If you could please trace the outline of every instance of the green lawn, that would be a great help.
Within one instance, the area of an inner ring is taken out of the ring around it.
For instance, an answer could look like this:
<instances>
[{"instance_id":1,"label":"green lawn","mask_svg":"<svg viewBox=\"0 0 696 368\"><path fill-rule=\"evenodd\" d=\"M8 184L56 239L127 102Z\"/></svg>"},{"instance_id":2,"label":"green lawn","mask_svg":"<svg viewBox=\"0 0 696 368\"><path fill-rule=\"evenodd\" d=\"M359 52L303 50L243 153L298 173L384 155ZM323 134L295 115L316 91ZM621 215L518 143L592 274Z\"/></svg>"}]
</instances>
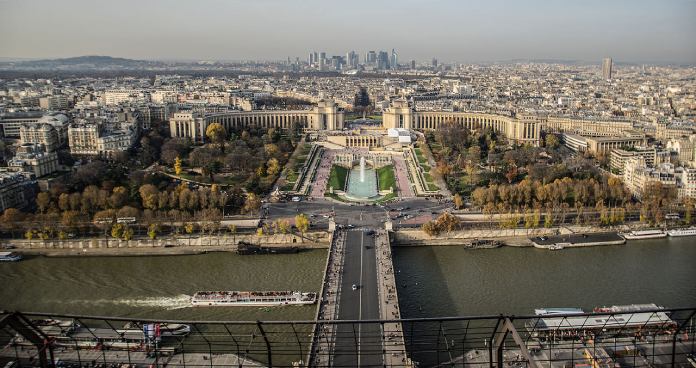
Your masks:
<instances>
[{"instance_id":1,"label":"green lawn","mask_svg":"<svg viewBox=\"0 0 696 368\"><path fill-rule=\"evenodd\" d=\"M415 148L414 150L416 154L417 160L418 160L420 164L425 164L427 161L423 154L422 150L419 148Z\"/></svg>"},{"instance_id":2,"label":"green lawn","mask_svg":"<svg viewBox=\"0 0 696 368\"><path fill-rule=\"evenodd\" d=\"M393 165L387 165L377 170L377 173L379 181L379 191L388 190L396 186L395 179L395 175Z\"/></svg>"},{"instance_id":3,"label":"green lawn","mask_svg":"<svg viewBox=\"0 0 696 368\"><path fill-rule=\"evenodd\" d=\"M344 190L347 176L348 176L348 169L337 165L333 165L331 169L330 174L329 180L327 184L327 189L332 187L336 190Z\"/></svg>"}]
</instances>

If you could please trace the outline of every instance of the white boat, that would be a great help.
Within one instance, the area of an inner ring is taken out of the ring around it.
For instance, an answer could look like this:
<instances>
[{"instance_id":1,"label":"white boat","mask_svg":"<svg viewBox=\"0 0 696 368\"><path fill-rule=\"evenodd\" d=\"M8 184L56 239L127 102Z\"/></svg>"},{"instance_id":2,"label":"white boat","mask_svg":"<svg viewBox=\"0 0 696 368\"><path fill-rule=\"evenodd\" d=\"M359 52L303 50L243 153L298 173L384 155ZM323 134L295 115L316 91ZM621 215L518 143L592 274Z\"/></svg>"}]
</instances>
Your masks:
<instances>
[{"instance_id":1,"label":"white boat","mask_svg":"<svg viewBox=\"0 0 696 368\"><path fill-rule=\"evenodd\" d=\"M14 262L19 261L23 259L22 255L17 253L11 252L0 252L0 262Z\"/></svg>"},{"instance_id":2,"label":"white boat","mask_svg":"<svg viewBox=\"0 0 696 368\"><path fill-rule=\"evenodd\" d=\"M573 244L569 243L556 243L551 245L547 248L550 250L561 250L568 246L570 246Z\"/></svg>"},{"instance_id":3,"label":"white boat","mask_svg":"<svg viewBox=\"0 0 696 368\"><path fill-rule=\"evenodd\" d=\"M192 306L272 306L295 305L303 305L314 304L317 299L317 294L313 292L285 291L260 291L256 292L248 291L201 291L195 293L191 300Z\"/></svg>"},{"instance_id":4,"label":"white boat","mask_svg":"<svg viewBox=\"0 0 696 368\"><path fill-rule=\"evenodd\" d=\"M184 336L188 335L191 331L191 326L186 324L172 323L160 323L156 324L146 324L148 328L159 331L159 336L163 337ZM141 322L129 322L121 329L117 329L117 332L122 333L132 333L137 332L142 333L148 329Z\"/></svg>"},{"instance_id":5,"label":"white boat","mask_svg":"<svg viewBox=\"0 0 696 368\"><path fill-rule=\"evenodd\" d=\"M659 238L663 238L667 236L667 233L661 230L644 230L640 231L633 231L625 233L621 233L619 234L628 240L650 239Z\"/></svg>"},{"instance_id":6,"label":"white boat","mask_svg":"<svg viewBox=\"0 0 696 368\"><path fill-rule=\"evenodd\" d=\"M692 236L696 235L696 227L688 227L690 228L674 229L667 231L667 234L671 237L675 237Z\"/></svg>"}]
</instances>

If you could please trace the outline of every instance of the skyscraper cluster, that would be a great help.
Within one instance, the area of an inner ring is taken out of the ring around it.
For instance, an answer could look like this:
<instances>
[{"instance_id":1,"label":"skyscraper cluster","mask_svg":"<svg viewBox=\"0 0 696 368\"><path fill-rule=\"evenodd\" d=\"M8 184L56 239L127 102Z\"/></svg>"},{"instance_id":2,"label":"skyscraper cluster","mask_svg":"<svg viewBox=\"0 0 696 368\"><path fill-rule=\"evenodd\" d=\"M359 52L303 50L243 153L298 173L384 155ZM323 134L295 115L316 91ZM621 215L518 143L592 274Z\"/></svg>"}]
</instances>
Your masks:
<instances>
[{"instance_id":1,"label":"skyscraper cluster","mask_svg":"<svg viewBox=\"0 0 696 368\"><path fill-rule=\"evenodd\" d=\"M399 68L398 58L398 54L394 48L391 52L370 50L365 53L361 64L360 59L360 55L354 50L349 51L343 56L333 56L327 57L326 53L313 51L309 53L307 62L310 68L322 71L335 71L352 70L362 68L369 70L393 70Z\"/></svg>"}]
</instances>

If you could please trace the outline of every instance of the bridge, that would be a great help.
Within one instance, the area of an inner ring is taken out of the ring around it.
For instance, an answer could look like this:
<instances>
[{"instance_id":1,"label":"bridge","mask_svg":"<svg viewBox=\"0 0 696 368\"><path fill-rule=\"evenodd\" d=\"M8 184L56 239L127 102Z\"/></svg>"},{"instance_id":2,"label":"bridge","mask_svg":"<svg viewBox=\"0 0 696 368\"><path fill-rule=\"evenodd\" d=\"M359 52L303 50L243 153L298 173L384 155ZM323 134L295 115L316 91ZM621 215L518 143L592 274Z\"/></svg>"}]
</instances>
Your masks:
<instances>
[{"instance_id":1,"label":"bridge","mask_svg":"<svg viewBox=\"0 0 696 368\"><path fill-rule=\"evenodd\" d=\"M315 328L310 355L307 360L313 366L412 366L406 354L402 325L398 322L388 322L376 324L339 324L323 325L322 321L337 320L342 321L397 320L401 317L399 309L397 292L388 233L384 231L371 229L344 230L335 231L332 240L317 315L318 324Z\"/></svg>"}]
</instances>

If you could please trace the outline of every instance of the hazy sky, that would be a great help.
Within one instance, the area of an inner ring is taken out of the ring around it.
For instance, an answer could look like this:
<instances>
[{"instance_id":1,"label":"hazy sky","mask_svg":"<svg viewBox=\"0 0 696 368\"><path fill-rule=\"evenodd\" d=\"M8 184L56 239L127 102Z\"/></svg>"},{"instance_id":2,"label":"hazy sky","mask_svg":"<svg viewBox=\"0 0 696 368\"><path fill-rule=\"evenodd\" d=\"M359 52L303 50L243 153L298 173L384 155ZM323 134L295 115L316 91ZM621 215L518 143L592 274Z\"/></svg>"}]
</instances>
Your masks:
<instances>
[{"instance_id":1,"label":"hazy sky","mask_svg":"<svg viewBox=\"0 0 696 368\"><path fill-rule=\"evenodd\" d=\"M569 59L595 61L609 55L618 61L641 62L681 62L696 63L696 0L413 0L189 0L0 0L0 57L65 57L85 55L104 55L143 59L168 59L221 60L305 58L310 50L325 51L330 55L344 55L347 50L357 50L361 55L367 50L397 50L401 61L414 59L426 61L434 56L443 61L477 62L530 58Z\"/></svg>"}]
</instances>

